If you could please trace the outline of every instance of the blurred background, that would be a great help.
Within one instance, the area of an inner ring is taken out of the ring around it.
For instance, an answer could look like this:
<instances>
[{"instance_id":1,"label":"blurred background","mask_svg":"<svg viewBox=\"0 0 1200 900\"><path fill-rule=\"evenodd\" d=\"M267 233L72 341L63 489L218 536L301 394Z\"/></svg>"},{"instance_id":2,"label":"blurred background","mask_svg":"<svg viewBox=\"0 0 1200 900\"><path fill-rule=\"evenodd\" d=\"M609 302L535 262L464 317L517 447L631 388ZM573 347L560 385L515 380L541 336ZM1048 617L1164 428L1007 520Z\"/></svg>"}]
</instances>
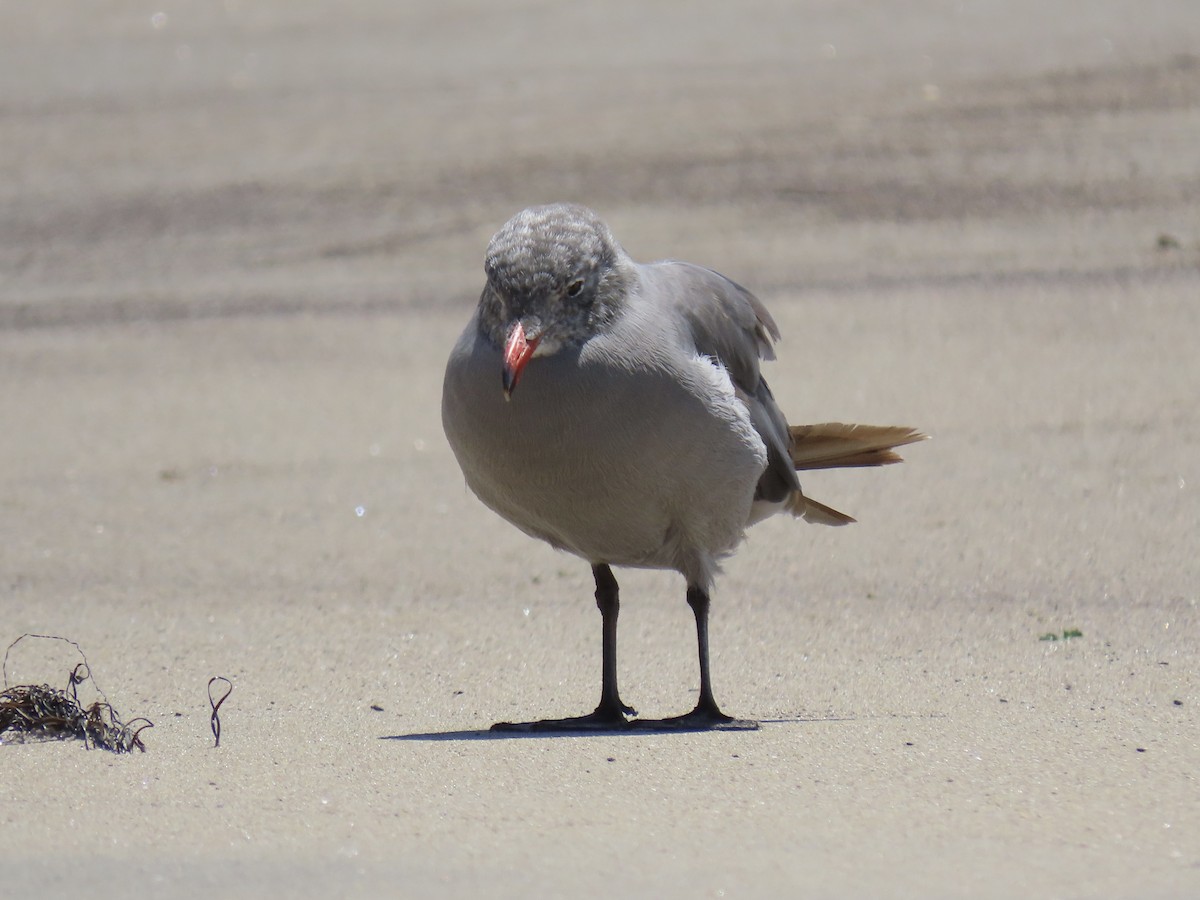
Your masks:
<instances>
[{"instance_id":1,"label":"blurred background","mask_svg":"<svg viewBox=\"0 0 1200 900\"><path fill-rule=\"evenodd\" d=\"M486 239L513 211L536 202L570 199L596 207L638 259L684 255L728 272L768 297L784 289L1096 271L1117 273L1200 263L1200 18L1191 0L1106 1L1064 5L1024 0L918 0L900 7L885 2L437 2L221 2L1 4L0 17L0 327L330 309L388 309L473 300Z\"/></svg>"}]
</instances>

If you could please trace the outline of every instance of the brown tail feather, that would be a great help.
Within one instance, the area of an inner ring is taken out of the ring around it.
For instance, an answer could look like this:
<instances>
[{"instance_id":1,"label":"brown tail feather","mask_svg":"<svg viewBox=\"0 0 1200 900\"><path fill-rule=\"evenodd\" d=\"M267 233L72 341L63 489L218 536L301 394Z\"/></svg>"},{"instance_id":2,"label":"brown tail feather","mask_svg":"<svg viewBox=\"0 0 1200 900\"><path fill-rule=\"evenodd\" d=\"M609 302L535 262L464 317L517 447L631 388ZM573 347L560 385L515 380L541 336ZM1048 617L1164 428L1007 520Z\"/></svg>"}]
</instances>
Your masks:
<instances>
[{"instance_id":1,"label":"brown tail feather","mask_svg":"<svg viewBox=\"0 0 1200 900\"><path fill-rule=\"evenodd\" d=\"M806 470L844 467L859 467L884 465L903 461L893 448L928 439L928 435L906 426L873 426L836 423L823 423L814 425L791 426L789 430L792 441L791 454L796 470Z\"/></svg>"},{"instance_id":2,"label":"brown tail feather","mask_svg":"<svg viewBox=\"0 0 1200 900\"><path fill-rule=\"evenodd\" d=\"M903 461L893 448L928 439L928 435L906 426L869 426L838 423L824 423L813 425L791 426L789 430L792 442L791 455L797 471L845 467L858 467L886 465ZM852 523L857 520L798 492L791 493L785 507L794 515L814 524L841 525Z\"/></svg>"},{"instance_id":3,"label":"brown tail feather","mask_svg":"<svg viewBox=\"0 0 1200 900\"><path fill-rule=\"evenodd\" d=\"M857 520L850 516L812 499L806 496L802 492L794 491L788 498L784 507L794 516L799 517L810 523L837 526L853 523Z\"/></svg>"}]
</instances>

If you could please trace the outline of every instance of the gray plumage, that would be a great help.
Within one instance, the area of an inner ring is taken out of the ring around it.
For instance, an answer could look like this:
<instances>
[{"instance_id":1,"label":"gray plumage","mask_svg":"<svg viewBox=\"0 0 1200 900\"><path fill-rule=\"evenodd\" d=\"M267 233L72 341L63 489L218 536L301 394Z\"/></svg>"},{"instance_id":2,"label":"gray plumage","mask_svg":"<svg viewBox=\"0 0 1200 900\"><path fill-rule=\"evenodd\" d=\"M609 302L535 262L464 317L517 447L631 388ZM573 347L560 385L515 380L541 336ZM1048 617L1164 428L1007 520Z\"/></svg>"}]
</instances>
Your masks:
<instances>
[{"instance_id":1,"label":"gray plumage","mask_svg":"<svg viewBox=\"0 0 1200 900\"><path fill-rule=\"evenodd\" d=\"M760 361L772 359L779 329L761 302L738 284L709 269L677 261L634 263L594 212L573 204L529 208L515 216L490 241L485 264L487 279L478 308L452 350L445 375L442 411L445 432L470 487L487 506L528 534L598 565L675 569L706 599L720 560L739 544L747 526L780 509L831 525L853 520L804 496L795 469L814 461L798 451L798 438L822 445L820 466L858 455L867 466L898 460L887 448L924 437L910 429L828 424L791 429L760 372ZM702 669L707 667L705 638L701 639Z\"/></svg>"}]
</instances>

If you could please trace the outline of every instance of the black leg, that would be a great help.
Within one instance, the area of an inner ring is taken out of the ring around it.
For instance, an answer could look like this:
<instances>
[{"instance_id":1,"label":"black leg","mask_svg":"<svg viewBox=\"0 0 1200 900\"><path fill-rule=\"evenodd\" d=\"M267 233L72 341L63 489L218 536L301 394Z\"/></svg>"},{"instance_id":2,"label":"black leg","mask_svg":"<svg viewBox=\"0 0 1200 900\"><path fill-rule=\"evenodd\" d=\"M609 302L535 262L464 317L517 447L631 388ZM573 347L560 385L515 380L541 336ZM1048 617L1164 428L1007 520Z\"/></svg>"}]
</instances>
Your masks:
<instances>
[{"instance_id":1,"label":"black leg","mask_svg":"<svg viewBox=\"0 0 1200 900\"><path fill-rule=\"evenodd\" d=\"M596 713L623 719L625 715L637 715L636 710L622 703L618 689L616 642L619 607L619 591L617 582L608 564L597 564L592 567L596 586L595 599L602 616L602 694Z\"/></svg>"},{"instance_id":2,"label":"black leg","mask_svg":"<svg viewBox=\"0 0 1200 900\"><path fill-rule=\"evenodd\" d=\"M721 712L715 700L712 689L709 656L708 620L710 599L707 593L700 588L689 586L687 593L687 601L695 616L697 635L700 677L700 693L695 713L704 713L718 720L731 720Z\"/></svg>"},{"instance_id":3,"label":"black leg","mask_svg":"<svg viewBox=\"0 0 1200 900\"><path fill-rule=\"evenodd\" d=\"M696 706L690 713L662 720L639 720L633 723L640 729L653 730L753 730L759 727L757 722L732 718L721 711L715 700L712 689L709 658L708 621L710 599L706 591L696 586L688 586L687 601L695 616L697 635L700 675L700 695Z\"/></svg>"},{"instance_id":4,"label":"black leg","mask_svg":"<svg viewBox=\"0 0 1200 900\"><path fill-rule=\"evenodd\" d=\"M595 711L584 716L519 723L496 723L491 730L504 731L569 732L619 729L629 726L625 715L636 715L636 710L622 703L619 696L617 676L616 641L619 606L619 590L617 582L609 566L603 563L592 566L596 586L595 598L602 617L602 689L600 702Z\"/></svg>"}]
</instances>

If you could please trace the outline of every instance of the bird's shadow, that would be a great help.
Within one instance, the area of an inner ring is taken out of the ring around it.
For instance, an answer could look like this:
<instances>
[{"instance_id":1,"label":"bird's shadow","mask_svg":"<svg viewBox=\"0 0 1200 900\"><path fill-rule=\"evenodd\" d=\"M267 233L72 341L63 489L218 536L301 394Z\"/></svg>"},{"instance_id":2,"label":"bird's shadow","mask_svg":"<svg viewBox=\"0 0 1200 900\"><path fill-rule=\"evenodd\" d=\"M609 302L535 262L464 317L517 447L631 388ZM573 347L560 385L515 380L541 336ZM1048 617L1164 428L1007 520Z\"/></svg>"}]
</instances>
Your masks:
<instances>
[{"instance_id":1,"label":"bird's shadow","mask_svg":"<svg viewBox=\"0 0 1200 900\"><path fill-rule=\"evenodd\" d=\"M594 729L528 730L467 730L417 733L380 736L379 740L428 742L445 741L484 741L501 740L594 737L624 737L653 734L690 734L721 730L703 727L687 728L664 726L657 728L644 721L640 727L621 727ZM830 717L826 718L782 718L758 720L759 725L797 725L824 722L844 722L857 721L858 717ZM746 732L756 729L724 729Z\"/></svg>"}]
</instances>

